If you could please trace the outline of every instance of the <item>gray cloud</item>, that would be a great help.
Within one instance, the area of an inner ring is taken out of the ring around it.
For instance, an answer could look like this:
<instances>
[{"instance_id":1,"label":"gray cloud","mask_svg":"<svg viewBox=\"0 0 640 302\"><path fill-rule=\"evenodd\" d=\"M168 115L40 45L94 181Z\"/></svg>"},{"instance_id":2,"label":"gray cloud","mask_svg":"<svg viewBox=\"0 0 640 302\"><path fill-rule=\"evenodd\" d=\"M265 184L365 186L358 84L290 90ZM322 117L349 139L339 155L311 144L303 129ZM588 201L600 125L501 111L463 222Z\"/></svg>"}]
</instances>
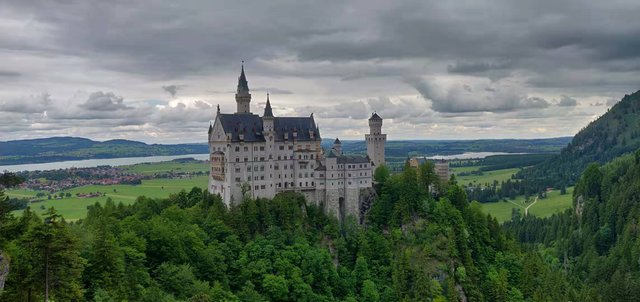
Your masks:
<instances>
[{"instance_id":1,"label":"gray cloud","mask_svg":"<svg viewBox=\"0 0 640 302\"><path fill-rule=\"evenodd\" d=\"M606 105L608 106L612 106L619 102L620 101L619 99L611 98L606 101Z\"/></svg>"},{"instance_id":2,"label":"gray cloud","mask_svg":"<svg viewBox=\"0 0 640 302\"><path fill-rule=\"evenodd\" d=\"M285 95L293 94L293 92L288 90L276 88L274 87L270 88L262 87L258 87L256 88L251 88L252 91L264 92L268 92L272 94L276 94Z\"/></svg>"},{"instance_id":3,"label":"gray cloud","mask_svg":"<svg viewBox=\"0 0 640 302\"><path fill-rule=\"evenodd\" d=\"M20 77L21 75L21 73L15 71L5 70L0 70L0 78L13 78Z\"/></svg>"},{"instance_id":4,"label":"gray cloud","mask_svg":"<svg viewBox=\"0 0 640 302\"><path fill-rule=\"evenodd\" d=\"M573 107L577 106L577 100L572 98L565 95L562 95L557 105L563 107Z\"/></svg>"},{"instance_id":5,"label":"gray cloud","mask_svg":"<svg viewBox=\"0 0 640 302\"><path fill-rule=\"evenodd\" d=\"M626 0L610 2L571 0L559 2L550 0L446 2L432 0L312 2L284 1L253 3L194 0L177 5L169 0L158 0L144 3L88 0L84 1L5 1L0 3L0 47L4 59L0 79L5 84L0 92L0 128L7 137L28 137L30 133L108 135L155 140L200 140L193 130L207 127L216 110L209 105L218 104L229 112L235 106L233 94L241 60L245 58L255 106L267 90L278 96L273 106L279 114L315 112L318 119L326 125L323 134L353 133L366 123L366 117L374 109L393 121L384 124L397 137L429 137L570 135L585 121L604 112L605 106L575 106L570 117L559 116L549 101L562 106L564 94L586 101L606 100L610 106L623 95L637 90L640 73L640 18L640 2ZM90 96L74 99L77 91L114 91ZM539 129L541 123L559 125L546 133ZM44 98L37 94L44 90L52 96ZM238 18L257 11L248 18Z\"/></svg>"},{"instance_id":6,"label":"gray cloud","mask_svg":"<svg viewBox=\"0 0 640 302\"><path fill-rule=\"evenodd\" d=\"M168 93L173 97L175 97L179 89L180 90L187 86L185 85L170 85L166 86L162 86L162 89Z\"/></svg>"},{"instance_id":7,"label":"gray cloud","mask_svg":"<svg viewBox=\"0 0 640 302\"><path fill-rule=\"evenodd\" d=\"M104 93L100 91L91 94L85 103L79 105L79 107L87 110L94 111L114 111L132 109L132 107L129 107L124 104L124 100L122 97L118 96L111 92Z\"/></svg>"},{"instance_id":8,"label":"gray cloud","mask_svg":"<svg viewBox=\"0 0 640 302\"><path fill-rule=\"evenodd\" d=\"M48 109L52 101L48 93L44 93L42 94L29 96L29 97L11 99L9 100L0 101L0 112L25 113L42 113Z\"/></svg>"},{"instance_id":9,"label":"gray cloud","mask_svg":"<svg viewBox=\"0 0 640 302\"><path fill-rule=\"evenodd\" d=\"M455 83L448 86L441 85L430 79L411 79L410 83L423 97L431 101L431 107L434 111L446 113L481 112L498 112L513 111L523 109L545 108L549 106L549 102L539 97L529 97L514 88L507 85L499 87L486 82L477 82L474 87L468 84Z\"/></svg>"}]
</instances>

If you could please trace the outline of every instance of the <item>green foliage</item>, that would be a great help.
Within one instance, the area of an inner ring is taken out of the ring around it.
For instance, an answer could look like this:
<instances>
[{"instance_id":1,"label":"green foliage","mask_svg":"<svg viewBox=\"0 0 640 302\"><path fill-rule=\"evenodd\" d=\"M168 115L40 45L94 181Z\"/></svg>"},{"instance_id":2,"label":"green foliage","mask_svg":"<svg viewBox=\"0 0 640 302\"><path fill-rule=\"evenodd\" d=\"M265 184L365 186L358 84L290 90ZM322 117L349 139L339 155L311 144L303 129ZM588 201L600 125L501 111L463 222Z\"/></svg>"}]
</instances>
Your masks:
<instances>
[{"instance_id":1,"label":"green foliage","mask_svg":"<svg viewBox=\"0 0 640 302\"><path fill-rule=\"evenodd\" d=\"M576 186L574 193L574 210L543 219L528 217L506 223L505 227L521 241L535 246L540 254L544 256L544 261L560 265L570 273L568 277L581 300L631 301L640 293L640 262L640 241L637 230L637 224L640 218L640 165L634 153L616 159L605 165L591 164L585 170ZM527 263L524 268L532 274L538 274L542 271L551 279L556 280L566 277L544 272L544 266L540 263ZM557 289L541 280L531 279L557 293ZM536 290L525 288L522 292L525 296ZM540 296L544 293L533 294Z\"/></svg>"},{"instance_id":2,"label":"green foliage","mask_svg":"<svg viewBox=\"0 0 640 302\"><path fill-rule=\"evenodd\" d=\"M563 273L558 266L524 253L506 236L495 219L482 213L480 205L468 202L464 190L451 183L445 196L435 196L428 190L435 180L430 165L420 169L406 169L402 173L388 176L380 186L381 194L366 219L369 225L361 226L351 216L341 224L335 218L327 216L317 206L308 204L302 195L294 193L280 194L271 200L247 198L238 205L227 208L219 197L197 188L172 195L167 199L139 198L130 205L116 204L111 200L89 206L86 218L69 225L52 211L44 223L28 208L20 219L11 218L15 235L8 241L6 252L14 259L4 298L12 300L43 299L43 250L50 256L51 297L57 301L89 300L97 301L456 301L465 298L471 301L517 301L534 300L553 286L539 279L539 273L553 281L554 299L565 300L572 298L566 284L557 280Z\"/></svg>"},{"instance_id":3,"label":"green foliage","mask_svg":"<svg viewBox=\"0 0 640 302\"><path fill-rule=\"evenodd\" d=\"M541 191L548 187L560 188L562 186L577 183L583 170L591 163L596 162L603 164L626 153L635 152L640 148L640 120L638 116L640 109L640 90L630 95L625 95L622 100L612 107L609 111L577 133L569 145L562 150L560 154L530 169L523 169L518 176L529 181L528 185L535 191Z\"/></svg>"}]
</instances>

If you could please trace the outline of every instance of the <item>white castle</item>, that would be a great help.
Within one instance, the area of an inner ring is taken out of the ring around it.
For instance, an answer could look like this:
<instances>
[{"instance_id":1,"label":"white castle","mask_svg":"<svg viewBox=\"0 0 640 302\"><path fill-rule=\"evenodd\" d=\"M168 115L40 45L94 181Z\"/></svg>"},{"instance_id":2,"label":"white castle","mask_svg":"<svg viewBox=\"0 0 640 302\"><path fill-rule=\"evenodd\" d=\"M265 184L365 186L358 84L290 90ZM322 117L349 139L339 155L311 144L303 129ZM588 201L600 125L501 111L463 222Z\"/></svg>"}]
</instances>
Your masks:
<instances>
[{"instance_id":1,"label":"white castle","mask_svg":"<svg viewBox=\"0 0 640 302\"><path fill-rule=\"evenodd\" d=\"M362 221L362 214L368 209L375 193L372 187L373 172L376 167L384 163L386 135L381 133L382 118L374 112L369 120L370 133L365 135L367 143L367 156L351 155L343 155L340 140L336 138L332 147L326 154L321 145L321 136L312 114L307 117L274 117L268 94L263 116L251 113L250 108L251 96L243 67L242 67L236 94L237 111L231 114L221 113L219 106L213 125L209 127L208 138L211 165L208 190L214 194L219 194L227 206L242 202L243 196L272 198L279 192L294 191L303 194L307 200L316 204L342 221L345 216L352 215Z\"/></svg>"}]
</instances>

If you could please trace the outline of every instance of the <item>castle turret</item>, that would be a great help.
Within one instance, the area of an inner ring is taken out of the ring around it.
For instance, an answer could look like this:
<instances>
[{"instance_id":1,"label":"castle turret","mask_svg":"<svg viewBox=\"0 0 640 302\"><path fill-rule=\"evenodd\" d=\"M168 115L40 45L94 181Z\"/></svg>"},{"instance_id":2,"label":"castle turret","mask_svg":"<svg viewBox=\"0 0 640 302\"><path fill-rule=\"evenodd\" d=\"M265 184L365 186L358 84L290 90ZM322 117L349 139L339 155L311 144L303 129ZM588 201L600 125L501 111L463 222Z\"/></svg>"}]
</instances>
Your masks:
<instances>
[{"instance_id":1,"label":"castle turret","mask_svg":"<svg viewBox=\"0 0 640 302\"><path fill-rule=\"evenodd\" d=\"M386 134L382 134L381 130L383 122L382 118L376 113L374 112L368 121L369 123L370 133L364 135L367 142L367 153L373 165L373 169L385 163L385 152Z\"/></svg>"},{"instance_id":2,"label":"castle turret","mask_svg":"<svg viewBox=\"0 0 640 302\"><path fill-rule=\"evenodd\" d=\"M250 109L251 95L249 92L248 82L246 78L244 70L244 66L242 65L240 78L239 76L238 81L237 91L235 96L237 105L237 109L236 113L250 113Z\"/></svg>"},{"instance_id":3,"label":"castle turret","mask_svg":"<svg viewBox=\"0 0 640 302\"><path fill-rule=\"evenodd\" d=\"M342 155L342 149L340 140L337 138L336 138L333 145L333 149L337 156L338 154L338 156Z\"/></svg>"},{"instance_id":4,"label":"castle turret","mask_svg":"<svg viewBox=\"0 0 640 302\"><path fill-rule=\"evenodd\" d=\"M263 119L263 126L265 134L270 132L273 131L274 127L274 117L272 109L269 98L269 93L267 93L267 98L266 105L264 110Z\"/></svg>"}]
</instances>

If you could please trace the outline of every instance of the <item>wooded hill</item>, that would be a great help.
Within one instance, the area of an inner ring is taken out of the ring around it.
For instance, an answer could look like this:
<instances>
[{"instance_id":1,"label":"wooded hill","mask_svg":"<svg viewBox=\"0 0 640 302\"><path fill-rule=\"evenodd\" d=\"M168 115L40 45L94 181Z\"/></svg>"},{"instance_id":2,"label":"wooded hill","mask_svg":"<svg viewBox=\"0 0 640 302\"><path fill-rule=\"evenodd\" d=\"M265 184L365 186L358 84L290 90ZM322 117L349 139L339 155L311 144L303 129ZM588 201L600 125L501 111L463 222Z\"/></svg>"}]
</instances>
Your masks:
<instances>
[{"instance_id":1,"label":"wooded hill","mask_svg":"<svg viewBox=\"0 0 640 302\"><path fill-rule=\"evenodd\" d=\"M208 146L204 144L180 144L172 145L150 144L135 141L123 140L94 141L86 138L70 137L54 137L48 138L0 142L0 165L8 165L28 163L39 163L69 160L93 159L127 157L159 156L166 155L201 154L208 153Z\"/></svg>"},{"instance_id":2,"label":"wooded hill","mask_svg":"<svg viewBox=\"0 0 640 302\"><path fill-rule=\"evenodd\" d=\"M640 146L640 90L630 95L626 95L604 115L592 122L575 135L569 145L556 156L529 169L525 169L518 173L517 177L524 179L539 191L549 187L559 188L576 183L583 170L592 162L605 163L623 154L637 150Z\"/></svg>"},{"instance_id":3,"label":"wooded hill","mask_svg":"<svg viewBox=\"0 0 640 302\"><path fill-rule=\"evenodd\" d=\"M576 185L574 193L574 208L563 213L544 219L529 216L505 223L505 228L521 242L530 245L532 250L545 251L553 255L553 261L567 272L567 280L571 281L573 287L586 289L585 296L578 301L636 301L640 295L640 230L638 226L640 219L640 151L613 160L602 167L595 163L588 166Z\"/></svg>"}]
</instances>

